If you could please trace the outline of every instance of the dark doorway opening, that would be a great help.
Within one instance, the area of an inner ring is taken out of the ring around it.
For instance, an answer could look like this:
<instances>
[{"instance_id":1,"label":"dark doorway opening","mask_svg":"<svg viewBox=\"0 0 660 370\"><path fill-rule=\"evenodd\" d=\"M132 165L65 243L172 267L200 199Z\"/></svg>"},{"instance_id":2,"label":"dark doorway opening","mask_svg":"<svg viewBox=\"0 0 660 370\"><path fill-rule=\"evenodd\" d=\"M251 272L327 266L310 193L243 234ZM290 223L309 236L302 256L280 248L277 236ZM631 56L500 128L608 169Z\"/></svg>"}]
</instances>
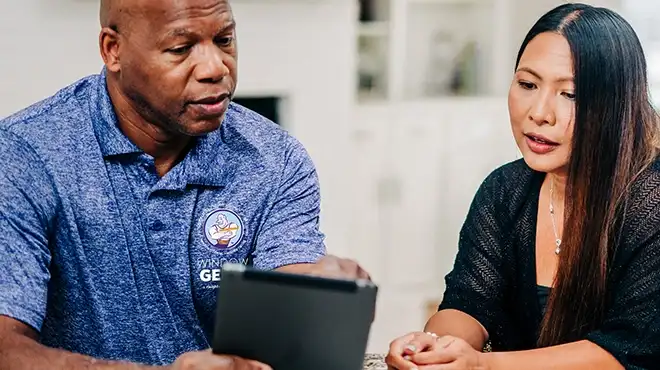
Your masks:
<instances>
[{"instance_id":1,"label":"dark doorway opening","mask_svg":"<svg viewBox=\"0 0 660 370\"><path fill-rule=\"evenodd\" d=\"M280 118L280 103L281 99L279 97L273 96L245 97L237 96L233 98L234 102L258 113L279 125L281 125Z\"/></svg>"}]
</instances>

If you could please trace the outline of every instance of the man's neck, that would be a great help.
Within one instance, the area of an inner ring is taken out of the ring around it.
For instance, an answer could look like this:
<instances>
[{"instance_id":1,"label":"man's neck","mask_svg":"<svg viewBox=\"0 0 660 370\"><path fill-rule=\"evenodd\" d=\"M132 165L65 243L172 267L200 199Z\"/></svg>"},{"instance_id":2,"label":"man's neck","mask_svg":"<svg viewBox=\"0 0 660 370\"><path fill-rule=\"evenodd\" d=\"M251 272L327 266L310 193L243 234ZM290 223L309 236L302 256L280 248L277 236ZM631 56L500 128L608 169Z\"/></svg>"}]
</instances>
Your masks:
<instances>
[{"instance_id":1,"label":"man's neck","mask_svg":"<svg viewBox=\"0 0 660 370\"><path fill-rule=\"evenodd\" d=\"M182 134L174 134L165 130L161 127L148 121L136 111L131 102L115 85L109 82L108 89L117 117L119 128L133 143L146 153L150 155L154 158L155 163L158 174L162 177L178 163L184 157L185 153L189 148L192 138Z\"/></svg>"}]
</instances>

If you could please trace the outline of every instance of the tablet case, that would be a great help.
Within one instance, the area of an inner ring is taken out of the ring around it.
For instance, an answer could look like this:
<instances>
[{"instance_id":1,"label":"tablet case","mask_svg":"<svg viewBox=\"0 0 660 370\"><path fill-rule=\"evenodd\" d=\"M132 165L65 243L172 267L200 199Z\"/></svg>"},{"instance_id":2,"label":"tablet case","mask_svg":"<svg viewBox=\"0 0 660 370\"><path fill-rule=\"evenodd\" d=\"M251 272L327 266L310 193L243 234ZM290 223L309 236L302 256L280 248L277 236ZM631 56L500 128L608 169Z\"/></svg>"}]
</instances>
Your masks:
<instances>
[{"instance_id":1,"label":"tablet case","mask_svg":"<svg viewBox=\"0 0 660 370\"><path fill-rule=\"evenodd\" d=\"M223 267L221 282L219 286L213 347L214 353L235 355L260 361L269 365L275 370L361 370L371 325L374 317L378 287L369 281L339 280L252 269L240 264L228 264Z\"/></svg>"}]
</instances>

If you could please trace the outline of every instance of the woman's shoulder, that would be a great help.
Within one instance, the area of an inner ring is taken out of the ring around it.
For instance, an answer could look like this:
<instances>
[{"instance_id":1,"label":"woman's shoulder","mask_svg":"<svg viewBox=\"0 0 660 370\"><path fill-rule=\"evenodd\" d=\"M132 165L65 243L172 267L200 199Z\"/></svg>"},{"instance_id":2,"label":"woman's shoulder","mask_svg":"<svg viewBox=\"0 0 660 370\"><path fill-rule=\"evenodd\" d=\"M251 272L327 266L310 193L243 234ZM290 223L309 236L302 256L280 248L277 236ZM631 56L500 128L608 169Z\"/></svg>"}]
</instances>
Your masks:
<instances>
[{"instance_id":1,"label":"woman's shoulder","mask_svg":"<svg viewBox=\"0 0 660 370\"><path fill-rule=\"evenodd\" d=\"M491 192L500 193L504 195L510 195L519 192L526 192L534 181L538 179L540 174L529 167L523 159L519 159L500 166L492 171L485 179L482 184L482 188L488 188Z\"/></svg>"},{"instance_id":2,"label":"woman's shoulder","mask_svg":"<svg viewBox=\"0 0 660 370\"><path fill-rule=\"evenodd\" d=\"M651 164L634 179L629 189L629 204L632 206L644 204L648 207L651 205L660 205L660 157L657 157Z\"/></svg>"},{"instance_id":3,"label":"woman's shoulder","mask_svg":"<svg viewBox=\"0 0 660 370\"><path fill-rule=\"evenodd\" d=\"M517 159L519 160L512 161L498 167L491 172L486 178L485 182L493 182L502 185L516 186L529 181L534 177L535 171L530 168L523 159Z\"/></svg>"},{"instance_id":4,"label":"woman's shoulder","mask_svg":"<svg viewBox=\"0 0 660 370\"><path fill-rule=\"evenodd\" d=\"M629 189L629 194L626 209L626 215L624 219L624 227L627 227L627 236L635 241L633 244L637 244L646 240L651 237L660 233L660 156L634 180Z\"/></svg>"},{"instance_id":5,"label":"woman's shoulder","mask_svg":"<svg viewBox=\"0 0 660 370\"><path fill-rule=\"evenodd\" d=\"M485 178L480 187L477 194L477 199L483 202L489 203L496 207L505 207L510 208L512 212L521 204L528 199L530 192L534 186L540 184L541 174L533 170L527 165L523 159L519 159L500 166L495 169Z\"/></svg>"}]
</instances>

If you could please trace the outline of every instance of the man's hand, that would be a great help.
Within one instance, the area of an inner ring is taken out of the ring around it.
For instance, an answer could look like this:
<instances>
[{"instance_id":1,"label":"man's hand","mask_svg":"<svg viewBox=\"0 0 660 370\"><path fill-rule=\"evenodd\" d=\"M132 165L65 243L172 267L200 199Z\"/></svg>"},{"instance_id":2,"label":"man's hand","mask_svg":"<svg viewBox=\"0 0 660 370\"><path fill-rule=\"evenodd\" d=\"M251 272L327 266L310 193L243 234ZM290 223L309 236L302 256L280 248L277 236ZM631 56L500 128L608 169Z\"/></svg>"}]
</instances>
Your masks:
<instances>
[{"instance_id":1,"label":"man's hand","mask_svg":"<svg viewBox=\"0 0 660 370\"><path fill-rule=\"evenodd\" d=\"M284 272L309 275L330 278L356 280L354 279L362 279L371 280L370 276L356 261L331 255L326 255L317 262L312 264L299 264L284 266L276 270Z\"/></svg>"},{"instance_id":2,"label":"man's hand","mask_svg":"<svg viewBox=\"0 0 660 370\"><path fill-rule=\"evenodd\" d=\"M223 355L215 355L210 350L205 351L191 352L181 355L167 370L272 370L270 366L264 364L256 361L243 359L239 357Z\"/></svg>"}]
</instances>

